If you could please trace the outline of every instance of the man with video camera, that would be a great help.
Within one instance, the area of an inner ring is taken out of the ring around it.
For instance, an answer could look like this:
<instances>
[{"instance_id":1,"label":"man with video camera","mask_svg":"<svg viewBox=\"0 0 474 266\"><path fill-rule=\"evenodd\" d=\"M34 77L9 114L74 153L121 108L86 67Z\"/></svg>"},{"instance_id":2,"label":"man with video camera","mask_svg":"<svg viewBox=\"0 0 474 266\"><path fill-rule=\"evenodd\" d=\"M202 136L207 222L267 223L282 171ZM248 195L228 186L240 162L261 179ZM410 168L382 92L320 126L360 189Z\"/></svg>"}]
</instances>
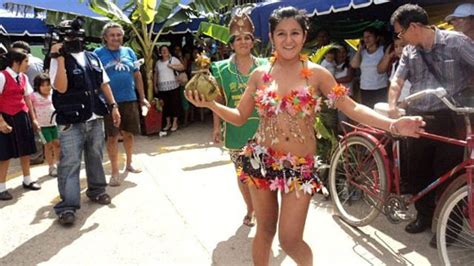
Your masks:
<instances>
[{"instance_id":1,"label":"man with video camera","mask_svg":"<svg viewBox=\"0 0 474 266\"><path fill-rule=\"evenodd\" d=\"M79 177L83 151L84 156L88 187L86 193L91 201L105 205L110 204L111 200L105 189L107 185L104 170L102 165L104 141L103 118L108 112L112 113L113 122L117 127L120 123L120 115L109 85L109 79L98 57L93 52L83 51L84 32L81 28L83 22L79 17L72 21L68 20L61 22L57 28L52 30L59 36L58 42L51 47L50 55L51 59L50 74L54 89L53 96L53 103L56 110L56 120L59 127L59 137L61 145L61 156L58 171L58 186L61 200L54 208L60 224L65 225L72 225L75 220L75 211L80 208L80 182ZM107 101L108 105L104 102L103 97Z\"/></svg>"}]
</instances>

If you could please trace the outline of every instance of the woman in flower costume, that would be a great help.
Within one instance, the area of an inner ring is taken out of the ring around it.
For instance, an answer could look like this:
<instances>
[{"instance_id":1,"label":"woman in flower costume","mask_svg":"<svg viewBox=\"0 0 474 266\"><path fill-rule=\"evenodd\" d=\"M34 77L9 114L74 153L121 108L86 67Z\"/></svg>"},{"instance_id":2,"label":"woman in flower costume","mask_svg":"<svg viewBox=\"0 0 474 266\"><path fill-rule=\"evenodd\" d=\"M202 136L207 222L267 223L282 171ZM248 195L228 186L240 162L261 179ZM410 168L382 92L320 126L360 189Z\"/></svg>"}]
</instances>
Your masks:
<instances>
[{"instance_id":1,"label":"woman in flower costume","mask_svg":"<svg viewBox=\"0 0 474 266\"><path fill-rule=\"evenodd\" d=\"M253 243L253 261L255 265L268 265L270 252L278 221L279 242L284 251L299 265L313 265L312 250L303 239L303 232L311 196L319 187L315 177L313 156L316 150L316 140L313 125L322 103L338 108L353 120L402 135L417 137L424 124L421 117L403 117L396 120L379 115L371 109L355 102L347 96L348 90L341 85L337 84L332 75L325 69L308 61L307 57L300 54L307 36L308 24L305 13L292 7L285 7L274 11L270 18L270 39L274 46L276 52L269 65L258 68L251 74L245 91L237 108L230 108L213 101L205 101L202 95L195 91L188 91L186 97L196 106L209 108L226 121L235 125L241 125L246 122L256 107L260 118L259 126L253 140L247 144L242 155L243 165L241 176L249 185L257 220L257 230ZM281 191L281 205L278 204L277 191ZM329 99L322 100L323 95Z\"/></svg>"},{"instance_id":2,"label":"woman in flower costume","mask_svg":"<svg viewBox=\"0 0 474 266\"><path fill-rule=\"evenodd\" d=\"M228 59L212 63L211 68L212 72L218 83L221 90L220 96L216 101L234 109L237 106L246 88L249 77L252 71L258 67L267 64L267 60L262 58L258 58L251 55L251 50L254 44L254 26L250 17L244 13L237 13L231 20L229 27L231 37L229 42L234 54ZM247 122L240 126L236 126L224 121L224 145L229 151L231 160L234 164L237 174L241 169L241 162L238 155L242 153L243 147L256 131L259 122L256 110L254 110L250 116ZM248 186L243 182L238 181L239 188L247 208L247 212L242 223L249 226L254 226L254 211ZM213 114L214 121L213 140L218 144L221 140L221 121L218 115Z\"/></svg>"}]
</instances>

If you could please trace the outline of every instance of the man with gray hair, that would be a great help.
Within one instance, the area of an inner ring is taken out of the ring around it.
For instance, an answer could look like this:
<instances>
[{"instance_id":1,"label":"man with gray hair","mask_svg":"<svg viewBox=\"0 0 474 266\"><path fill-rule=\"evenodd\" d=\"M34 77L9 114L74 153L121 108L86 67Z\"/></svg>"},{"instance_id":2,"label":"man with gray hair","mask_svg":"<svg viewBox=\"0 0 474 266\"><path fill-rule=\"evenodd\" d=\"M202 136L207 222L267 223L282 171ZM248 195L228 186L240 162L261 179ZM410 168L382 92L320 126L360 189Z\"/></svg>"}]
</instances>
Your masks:
<instances>
[{"instance_id":1,"label":"man with gray hair","mask_svg":"<svg viewBox=\"0 0 474 266\"><path fill-rule=\"evenodd\" d=\"M445 19L448 23L453 25L454 29L455 30L463 33L474 41L474 3L465 3L460 5L456 8L452 14L448 15Z\"/></svg>"},{"instance_id":2,"label":"man with gray hair","mask_svg":"<svg viewBox=\"0 0 474 266\"><path fill-rule=\"evenodd\" d=\"M122 26L114 22L110 22L103 27L102 35L104 46L94 51L100 59L110 79L110 84L114 97L118 104L118 108L121 115L122 121L119 127L114 126L110 115L106 116L104 121L107 138L107 149L109 158L111 162L112 171L109 186L119 186L121 182L119 177L118 154L118 140L121 134L123 137L123 142L126 154L126 171L133 173L140 173L140 169L132 165L132 158L134 139L134 134L138 134L140 130L140 123L137 99L142 107L148 108L151 106L145 98L144 88L142 76L139 68L139 64L136 65L137 59L136 55L132 49L122 46L123 42L124 32ZM136 90L138 93L138 100L137 95Z\"/></svg>"}]
</instances>

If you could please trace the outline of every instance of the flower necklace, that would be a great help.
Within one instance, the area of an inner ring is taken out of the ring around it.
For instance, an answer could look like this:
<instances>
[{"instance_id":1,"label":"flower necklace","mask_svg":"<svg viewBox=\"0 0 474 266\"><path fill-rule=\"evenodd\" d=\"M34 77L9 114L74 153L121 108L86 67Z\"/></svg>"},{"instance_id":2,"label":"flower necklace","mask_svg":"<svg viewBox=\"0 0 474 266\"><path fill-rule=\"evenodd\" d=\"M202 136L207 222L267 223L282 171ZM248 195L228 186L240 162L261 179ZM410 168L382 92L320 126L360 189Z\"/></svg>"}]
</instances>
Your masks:
<instances>
[{"instance_id":1,"label":"flower necklace","mask_svg":"<svg viewBox=\"0 0 474 266\"><path fill-rule=\"evenodd\" d=\"M335 108L336 101L344 97L350 93L350 90L338 82L335 87L331 89L330 93L327 95L327 99L325 102L329 108ZM270 58L271 66L268 72L264 74L262 78L264 83L267 83L273 80L270 73L278 57L278 55L275 51ZM307 66L303 65L303 69L300 71L300 75L307 80L312 74L311 70ZM303 63L308 60L308 56L305 54L300 54L299 58Z\"/></svg>"}]
</instances>

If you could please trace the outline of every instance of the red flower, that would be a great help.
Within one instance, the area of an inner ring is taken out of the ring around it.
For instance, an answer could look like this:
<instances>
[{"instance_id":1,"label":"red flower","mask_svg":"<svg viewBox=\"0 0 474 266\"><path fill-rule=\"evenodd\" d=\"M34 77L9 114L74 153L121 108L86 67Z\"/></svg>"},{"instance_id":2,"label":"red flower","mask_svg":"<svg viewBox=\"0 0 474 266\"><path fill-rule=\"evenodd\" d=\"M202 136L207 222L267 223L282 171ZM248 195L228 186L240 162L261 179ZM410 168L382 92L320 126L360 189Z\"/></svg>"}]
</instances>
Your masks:
<instances>
[{"instance_id":1,"label":"red flower","mask_svg":"<svg viewBox=\"0 0 474 266\"><path fill-rule=\"evenodd\" d=\"M262 77L264 83L267 83L271 81L272 79L271 74L269 73L264 73Z\"/></svg>"},{"instance_id":2,"label":"red flower","mask_svg":"<svg viewBox=\"0 0 474 266\"><path fill-rule=\"evenodd\" d=\"M300 74L303 78L307 79L308 78L312 75L312 71L309 68L305 67L301 70Z\"/></svg>"}]
</instances>

